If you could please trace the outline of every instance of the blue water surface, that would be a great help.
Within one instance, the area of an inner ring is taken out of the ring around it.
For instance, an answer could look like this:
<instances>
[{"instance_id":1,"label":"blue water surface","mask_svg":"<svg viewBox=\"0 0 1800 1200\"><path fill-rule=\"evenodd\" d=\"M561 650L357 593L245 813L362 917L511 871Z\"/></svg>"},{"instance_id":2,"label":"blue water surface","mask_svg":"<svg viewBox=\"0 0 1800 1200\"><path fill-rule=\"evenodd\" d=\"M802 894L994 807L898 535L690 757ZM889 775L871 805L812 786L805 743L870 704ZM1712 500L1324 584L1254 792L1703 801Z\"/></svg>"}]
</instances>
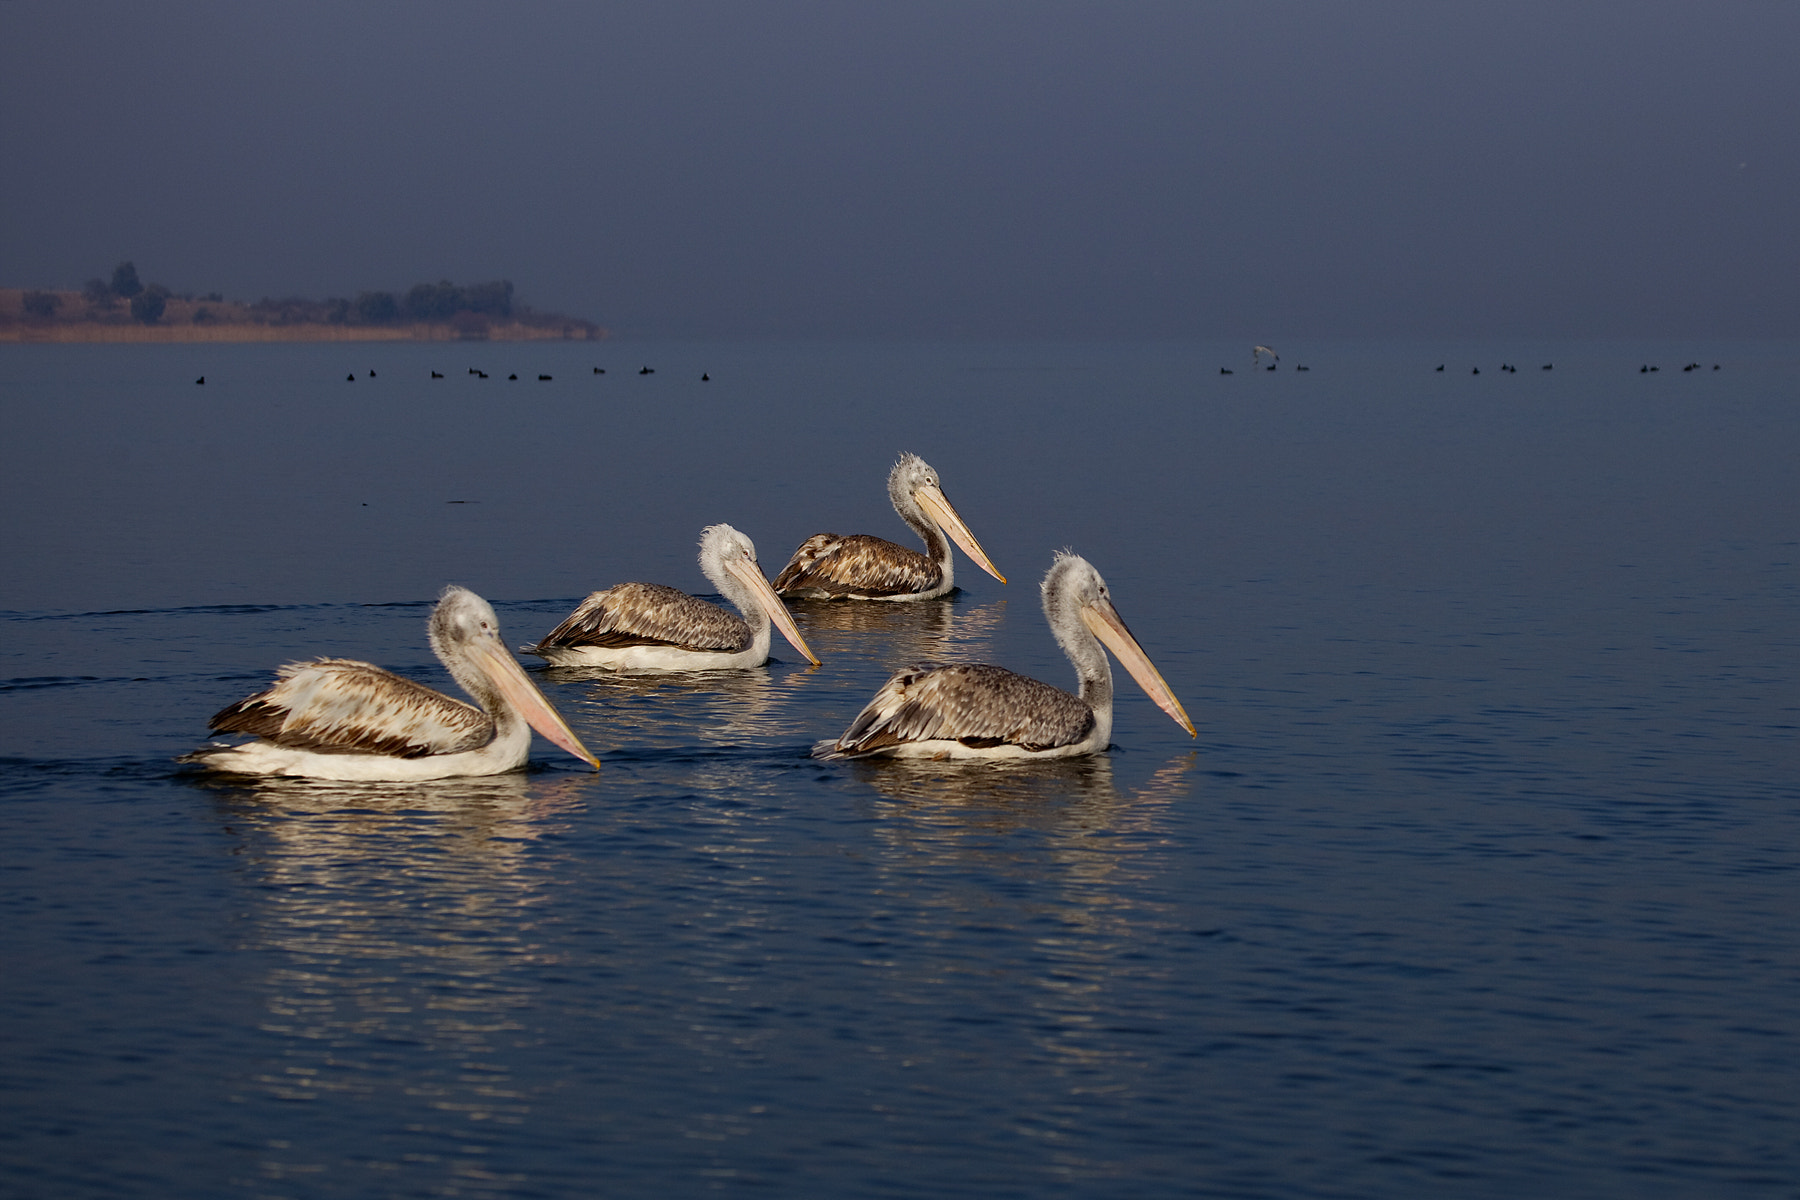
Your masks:
<instances>
[{"instance_id":1,"label":"blue water surface","mask_svg":"<svg viewBox=\"0 0 1800 1200\"><path fill-rule=\"evenodd\" d=\"M1207 344L541 344L0 347L0 1122L0 1194L67 1197L605 1197L736 1194L860 1197L1800 1197L1798 666L1800 344L1283 344L1280 371L1251 370L1248 347ZM758 671L650 678L531 667L603 766L597 773L541 740L526 772L413 786L240 781L177 765L217 709L263 686L278 663L325 653L366 659L454 692L424 641L425 614L449 581L487 596L515 644L542 637L587 590L634 578L707 592L693 559L700 528L724 520L751 534L771 575L805 536L825 530L909 537L885 501L884 473L901 450L924 455L1009 582L959 562L961 593L926 605L796 605L817 669L786 650ZM923 659L978 658L1072 685L1038 608L1037 582L1060 547L1088 556L1200 730L1192 740L1122 677L1112 752L1089 760L998 768L813 761L807 747L838 732L892 669Z\"/></svg>"}]
</instances>

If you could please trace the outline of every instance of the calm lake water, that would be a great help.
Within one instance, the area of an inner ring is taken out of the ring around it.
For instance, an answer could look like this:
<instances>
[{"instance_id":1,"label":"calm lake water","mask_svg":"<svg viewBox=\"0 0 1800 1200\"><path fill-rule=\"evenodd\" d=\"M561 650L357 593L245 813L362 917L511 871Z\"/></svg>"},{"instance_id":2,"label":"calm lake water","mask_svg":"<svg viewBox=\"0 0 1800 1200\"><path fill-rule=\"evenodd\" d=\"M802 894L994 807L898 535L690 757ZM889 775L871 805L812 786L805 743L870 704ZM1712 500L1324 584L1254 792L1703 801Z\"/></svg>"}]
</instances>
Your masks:
<instances>
[{"instance_id":1,"label":"calm lake water","mask_svg":"<svg viewBox=\"0 0 1800 1200\"><path fill-rule=\"evenodd\" d=\"M1247 345L624 344L0 348L0 1194L38 1197L602 1197L740 1194L852 1197L1800 1197L1800 761L1800 344L1284 344L1280 372L1251 371ZM216 709L261 687L279 662L327 653L367 659L453 692L424 642L425 614L448 581L488 597L515 645L541 637L590 589L636 578L706 592L693 560L700 528L724 520L755 538L768 574L819 530L906 537L882 484L900 450L927 458L1009 584L957 562L961 594L921 606L796 606L816 670L779 642L766 670L650 679L532 668L603 766L597 774L539 739L526 773L418 786L235 782L177 765ZM1191 740L1123 678L1112 753L1092 760L996 769L813 762L809 743L837 733L892 669L923 658L983 658L1068 686L1037 604L1036 584L1061 546L1088 556L1201 731Z\"/></svg>"}]
</instances>

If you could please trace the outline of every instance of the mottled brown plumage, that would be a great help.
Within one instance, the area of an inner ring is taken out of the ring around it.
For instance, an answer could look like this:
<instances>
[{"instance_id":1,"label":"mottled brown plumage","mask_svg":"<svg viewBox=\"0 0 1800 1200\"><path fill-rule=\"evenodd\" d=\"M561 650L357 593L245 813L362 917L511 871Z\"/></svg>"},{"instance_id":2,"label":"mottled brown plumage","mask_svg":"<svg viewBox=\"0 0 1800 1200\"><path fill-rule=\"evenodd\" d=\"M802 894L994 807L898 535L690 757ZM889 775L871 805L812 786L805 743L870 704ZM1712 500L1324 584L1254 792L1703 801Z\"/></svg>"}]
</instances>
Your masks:
<instances>
[{"instance_id":1,"label":"mottled brown plumage","mask_svg":"<svg viewBox=\"0 0 1800 1200\"><path fill-rule=\"evenodd\" d=\"M208 724L213 732L249 734L286 748L338 754L374 754L410 759L477 749L494 739L494 720L485 712L369 663L355 660L323 658L278 667L276 685L219 711Z\"/></svg>"},{"instance_id":2,"label":"mottled brown plumage","mask_svg":"<svg viewBox=\"0 0 1800 1200\"><path fill-rule=\"evenodd\" d=\"M937 587L943 574L928 556L872 535L839 535L823 532L804 541L772 585L779 594L810 595L814 598L870 598L921 593Z\"/></svg>"},{"instance_id":3,"label":"mottled brown plumage","mask_svg":"<svg viewBox=\"0 0 1800 1200\"><path fill-rule=\"evenodd\" d=\"M753 636L749 624L740 617L669 586L634 581L592 593L559 625L529 652L541 654L555 647L583 647L671 646L687 650L738 653L750 647Z\"/></svg>"},{"instance_id":4,"label":"mottled brown plumage","mask_svg":"<svg viewBox=\"0 0 1800 1200\"><path fill-rule=\"evenodd\" d=\"M991 664L918 664L890 678L835 743L826 743L828 758L851 758L880 754L902 744L945 740L976 749L988 749L1006 744L1035 754L1080 742L1091 734L1095 723L1093 710L1079 698L1054 687Z\"/></svg>"}]
</instances>

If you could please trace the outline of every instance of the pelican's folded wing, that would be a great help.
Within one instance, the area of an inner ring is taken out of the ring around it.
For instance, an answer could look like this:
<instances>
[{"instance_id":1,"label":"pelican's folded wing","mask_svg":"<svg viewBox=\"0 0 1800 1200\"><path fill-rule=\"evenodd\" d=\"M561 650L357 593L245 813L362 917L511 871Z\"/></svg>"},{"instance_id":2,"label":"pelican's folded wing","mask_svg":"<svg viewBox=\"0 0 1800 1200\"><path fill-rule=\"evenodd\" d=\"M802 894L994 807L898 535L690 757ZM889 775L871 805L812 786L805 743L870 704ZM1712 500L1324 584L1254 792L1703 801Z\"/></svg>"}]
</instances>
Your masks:
<instances>
[{"instance_id":1,"label":"pelican's folded wing","mask_svg":"<svg viewBox=\"0 0 1800 1200\"><path fill-rule=\"evenodd\" d=\"M643 645L666 645L683 649L735 653L749 648L753 639L748 624L734 614L671 587L645 583L628 583L590 594L575 611L530 651L537 652L554 646L571 647L592 646L613 648Z\"/></svg>"},{"instance_id":2,"label":"pelican's folded wing","mask_svg":"<svg viewBox=\"0 0 1800 1200\"><path fill-rule=\"evenodd\" d=\"M212 731L246 733L286 747L331 753L381 754L405 758L457 753L479 748L493 739L493 720L483 711L363 661L323 658L309 662L287 664L278 669L276 685L220 711L209 723Z\"/></svg>"},{"instance_id":3,"label":"pelican's folded wing","mask_svg":"<svg viewBox=\"0 0 1800 1200\"><path fill-rule=\"evenodd\" d=\"M850 595L868 596L909 595L931 589L939 580L938 568L929 558L915 551L871 535L838 535L827 533L814 536L802 544L772 584L778 594L841 596Z\"/></svg>"},{"instance_id":4,"label":"pelican's folded wing","mask_svg":"<svg viewBox=\"0 0 1800 1200\"><path fill-rule=\"evenodd\" d=\"M986 664L923 664L892 676L838 740L832 757L852 757L875 753L899 744L951 739L972 747L1014 745L1036 752L1079 742L1089 735L1095 721L1090 707L1078 698L1051 686L1000 667Z\"/></svg>"}]
</instances>

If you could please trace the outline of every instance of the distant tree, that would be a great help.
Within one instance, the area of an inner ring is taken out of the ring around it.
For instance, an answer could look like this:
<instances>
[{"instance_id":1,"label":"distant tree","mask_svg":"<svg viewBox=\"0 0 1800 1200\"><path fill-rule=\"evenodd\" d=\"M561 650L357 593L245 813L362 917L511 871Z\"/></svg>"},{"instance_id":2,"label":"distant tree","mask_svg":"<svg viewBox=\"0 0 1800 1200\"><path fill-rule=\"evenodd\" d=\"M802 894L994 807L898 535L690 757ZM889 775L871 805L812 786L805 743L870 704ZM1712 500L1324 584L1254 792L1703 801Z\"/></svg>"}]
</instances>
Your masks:
<instances>
[{"instance_id":1,"label":"distant tree","mask_svg":"<svg viewBox=\"0 0 1800 1200\"><path fill-rule=\"evenodd\" d=\"M448 280L442 280L435 284L422 283L414 285L407 293L404 305L407 315L417 320L442 321L447 320L466 307L462 290Z\"/></svg>"},{"instance_id":2,"label":"distant tree","mask_svg":"<svg viewBox=\"0 0 1800 1200\"><path fill-rule=\"evenodd\" d=\"M23 310L29 315L45 319L54 318L61 304L61 298L53 293L38 291L25 292L22 301Z\"/></svg>"},{"instance_id":3,"label":"distant tree","mask_svg":"<svg viewBox=\"0 0 1800 1200\"><path fill-rule=\"evenodd\" d=\"M510 281L501 280L471 285L462 289L464 305L468 310L493 316L508 317L512 312L514 286Z\"/></svg>"},{"instance_id":4,"label":"distant tree","mask_svg":"<svg viewBox=\"0 0 1800 1200\"><path fill-rule=\"evenodd\" d=\"M83 296L90 309L99 310L110 310L116 306L117 300L111 291L110 285L100 278L89 279L84 287Z\"/></svg>"},{"instance_id":5,"label":"distant tree","mask_svg":"<svg viewBox=\"0 0 1800 1200\"><path fill-rule=\"evenodd\" d=\"M203 324L217 319L209 307L202 305L195 310L192 317L192 323L197 324Z\"/></svg>"},{"instance_id":6,"label":"distant tree","mask_svg":"<svg viewBox=\"0 0 1800 1200\"><path fill-rule=\"evenodd\" d=\"M398 319L400 311L398 302L392 293L384 292L365 292L359 293L354 306L358 323L369 324L381 324L390 323Z\"/></svg>"},{"instance_id":7,"label":"distant tree","mask_svg":"<svg viewBox=\"0 0 1800 1200\"><path fill-rule=\"evenodd\" d=\"M130 299L145 291L133 262L128 260L119 264L114 270L110 290L117 296Z\"/></svg>"},{"instance_id":8,"label":"distant tree","mask_svg":"<svg viewBox=\"0 0 1800 1200\"><path fill-rule=\"evenodd\" d=\"M341 298L328 298L326 302L326 322L334 324L343 324L348 323L351 313L351 301Z\"/></svg>"},{"instance_id":9,"label":"distant tree","mask_svg":"<svg viewBox=\"0 0 1800 1200\"><path fill-rule=\"evenodd\" d=\"M156 323L164 313L166 301L170 294L169 290L158 284L153 284L146 288L142 288L130 301L130 312L134 319L147 325Z\"/></svg>"}]
</instances>

